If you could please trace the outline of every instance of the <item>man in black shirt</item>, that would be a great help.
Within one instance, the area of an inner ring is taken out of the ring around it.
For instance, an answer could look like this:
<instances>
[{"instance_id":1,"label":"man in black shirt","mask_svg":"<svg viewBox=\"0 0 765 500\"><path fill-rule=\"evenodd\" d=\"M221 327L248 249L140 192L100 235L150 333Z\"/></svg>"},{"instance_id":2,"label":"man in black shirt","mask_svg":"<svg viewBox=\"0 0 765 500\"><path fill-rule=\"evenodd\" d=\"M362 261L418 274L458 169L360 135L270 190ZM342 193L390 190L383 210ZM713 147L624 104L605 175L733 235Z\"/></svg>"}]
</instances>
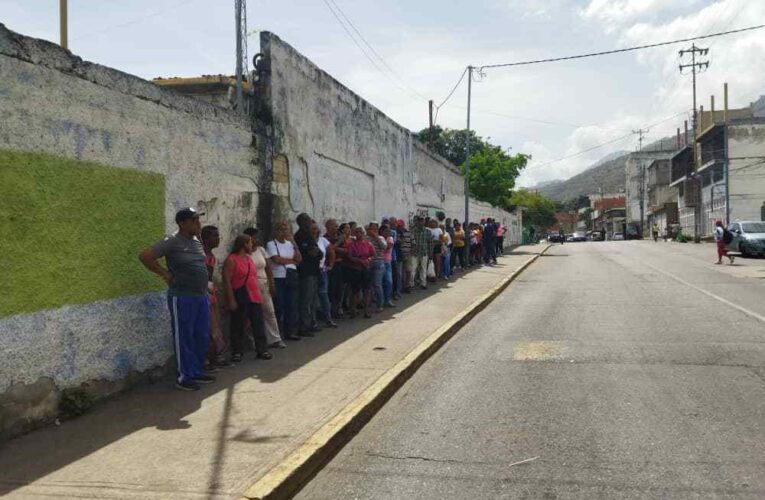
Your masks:
<instances>
[{"instance_id":1,"label":"man in black shirt","mask_svg":"<svg viewBox=\"0 0 765 500\"><path fill-rule=\"evenodd\" d=\"M320 273L320 265L322 253L311 233L312 219L307 213L300 213L296 220L299 227L293 238L302 256L302 260L298 266L299 282L299 335L306 337L313 337L315 332L320 330L316 321L315 309L316 297L318 293L318 284Z\"/></svg>"}]
</instances>

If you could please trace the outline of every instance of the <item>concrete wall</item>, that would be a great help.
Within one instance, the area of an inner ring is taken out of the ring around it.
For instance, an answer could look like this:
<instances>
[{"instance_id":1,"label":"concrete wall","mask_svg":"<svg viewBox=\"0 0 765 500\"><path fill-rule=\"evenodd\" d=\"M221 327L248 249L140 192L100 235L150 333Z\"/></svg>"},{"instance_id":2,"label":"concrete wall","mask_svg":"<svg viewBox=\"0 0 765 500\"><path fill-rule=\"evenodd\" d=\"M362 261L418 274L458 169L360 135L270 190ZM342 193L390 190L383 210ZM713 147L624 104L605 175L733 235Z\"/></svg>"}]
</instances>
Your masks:
<instances>
[{"instance_id":1,"label":"concrete wall","mask_svg":"<svg viewBox=\"0 0 765 500\"><path fill-rule=\"evenodd\" d=\"M298 212L306 211L318 221L333 218L363 222L377 220L386 215L409 218L416 213L443 210L449 218L464 219L464 180L456 167L415 140L411 132L395 122L318 67L272 33L261 33L261 48L268 69L264 75L265 99L273 117L276 158L274 164L276 190L283 201L277 208L277 217L293 219ZM520 225L514 215L474 200L471 204L471 220L490 216L502 221L513 231L507 242L520 242Z\"/></svg>"},{"instance_id":2,"label":"concrete wall","mask_svg":"<svg viewBox=\"0 0 765 500\"><path fill-rule=\"evenodd\" d=\"M765 156L765 123L756 123L753 124L729 125L728 136L729 157L734 158L744 158L748 157L754 159L734 159L730 161L730 186L731 220L761 220L761 208L765 202L765 161L761 158Z\"/></svg>"},{"instance_id":3,"label":"concrete wall","mask_svg":"<svg viewBox=\"0 0 765 500\"><path fill-rule=\"evenodd\" d=\"M157 174L164 183L164 200L134 213L110 213L116 208L106 205L94 210L94 217L61 238L124 240L123 252L113 258L128 259L133 267L124 272L144 276L145 272L135 257L142 246L174 229L173 215L179 207L192 205L208 212L204 222L218 224L224 240L254 218L258 202L253 138L249 122L215 106L170 92L131 75L83 61L54 44L17 35L0 26L0 150L43 153L63 161L51 168L78 169L77 162L94 162L99 165ZM75 303L0 317L0 435L19 431L33 421L51 416L60 390L93 381L114 382L117 390L129 375L164 364L172 353L166 309L159 282L140 293L134 291L92 299L87 303ZM83 282L78 273L56 273L52 263L61 258L54 241L26 252L39 252L40 273L76 289ZM7 217L24 217L25 174L17 168L17 174L2 176L9 190L23 197L15 206L3 205L0 232L9 238ZM158 229L148 224L135 243L119 234L123 228L113 220L151 218L157 216L161 222ZM112 197L129 196L130 184L98 184L90 179L83 180L91 190L105 190ZM67 194L52 189L44 197L26 202L59 203ZM102 258L96 272L108 274L111 268L109 255ZM55 228L57 220L42 220L35 223ZM12 170L12 165L2 165L3 175ZM9 249L1 243L5 260Z\"/></svg>"}]
</instances>

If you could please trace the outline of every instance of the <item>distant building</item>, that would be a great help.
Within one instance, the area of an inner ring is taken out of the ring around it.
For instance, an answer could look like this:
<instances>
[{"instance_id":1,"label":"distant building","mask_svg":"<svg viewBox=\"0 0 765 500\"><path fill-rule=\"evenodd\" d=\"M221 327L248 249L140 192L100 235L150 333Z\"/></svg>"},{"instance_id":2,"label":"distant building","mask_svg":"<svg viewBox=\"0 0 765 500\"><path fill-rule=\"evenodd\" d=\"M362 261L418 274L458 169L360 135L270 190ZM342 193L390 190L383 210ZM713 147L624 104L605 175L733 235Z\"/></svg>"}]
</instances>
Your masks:
<instances>
[{"instance_id":1,"label":"distant building","mask_svg":"<svg viewBox=\"0 0 765 500\"><path fill-rule=\"evenodd\" d=\"M555 214L556 222L549 231L552 232L558 232L562 229L564 233L569 234L573 233L575 231L577 223L577 212L556 212Z\"/></svg>"}]
</instances>

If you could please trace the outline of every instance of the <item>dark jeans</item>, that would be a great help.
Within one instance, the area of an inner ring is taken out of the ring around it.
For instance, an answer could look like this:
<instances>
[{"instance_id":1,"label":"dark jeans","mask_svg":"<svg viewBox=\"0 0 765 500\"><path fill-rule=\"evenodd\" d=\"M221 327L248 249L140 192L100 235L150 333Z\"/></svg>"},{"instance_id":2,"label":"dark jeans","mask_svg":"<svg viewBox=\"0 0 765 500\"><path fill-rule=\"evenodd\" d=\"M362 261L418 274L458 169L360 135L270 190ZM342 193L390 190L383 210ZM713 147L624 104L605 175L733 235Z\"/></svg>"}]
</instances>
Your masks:
<instances>
[{"instance_id":1,"label":"dark jeans","mask_svg":"<svg viewBox=\"0 0 765 500\"><path fill-rule=\"evenodd\" d=\"M345 269L343 264L338 264L329 272L329 296L332 307L332 311L335 315L338 313L341 303L343 295L343 291L345 284L344 273Z\"/></svg>"},{"instance_id":2,"label":"dark jeans","mask_svg":"<svg viewBox=\"0 0 765 500\"><path fill-rule=\"evenodd\" d=\"M320 318L326 321L332 321L331 308L329 296L329 272L322 270L319 280L318 291L319 308L315 311L317 320Z\"/></svg>"},{"instance_id":3,"label":"dark jeans","mask_svg":"<svg viewBox=\"0 0 765 500\"><path fill-rule=\"evenodd\" d=\"M267 351L267 343L264 330L262 311L260 304L246 302L237 304L237 309L232 312L230 329L232 352L235 354L243 354L246 348L247 340L245 329L245 317L250 320L256 352L262 353Z\"/></svg>"},{"instance_id":4,"label":"dark jeans","mask_svg":"<svg viewBox=\"0 0 765 500\"><path fill-rule=\"evenodd\" d=\"M459 266L463 269L467 267L467 258L466 254L467 250L467 246L463 246L462 248L454 248L452 254L452 270L456 265L459 260Z\"/></svg>"},{"instance_id":5,"label":"dark jeans","mask_svg":"<svg viewBox=\"0 0 765 500\"><path fill-rule=\"evenodd\" d=\"M488 262L491 260L496 260L495 245L495 238L491 237L484 237L484 261Z\"/></svg>"},{"instance_id":6,"label":"dark jeans","mask_svg":"<svg viewBox=\"0 0 765 500\"><path fill-rule=\"evenodd\" d=\"M299 331L306 331L315 326L315 309L316 299L318 292L318 288L319 276L310 274L302 274L299 279L298 294L299 295L298 302L299 326Z\"/></svg>"},{"instance_id":7,"label":"dark jeans","mask_svg":"<svg viewBox=\"0 0 765 500\"><path fill-rule=\"evenodd\" d=\"M297 306L298 304L298 289L294 287L288 287L286 278L275 278L276 297L275 310L280 331L284 337L297 334L298 320Z\"/></svg>"}]
</instances>

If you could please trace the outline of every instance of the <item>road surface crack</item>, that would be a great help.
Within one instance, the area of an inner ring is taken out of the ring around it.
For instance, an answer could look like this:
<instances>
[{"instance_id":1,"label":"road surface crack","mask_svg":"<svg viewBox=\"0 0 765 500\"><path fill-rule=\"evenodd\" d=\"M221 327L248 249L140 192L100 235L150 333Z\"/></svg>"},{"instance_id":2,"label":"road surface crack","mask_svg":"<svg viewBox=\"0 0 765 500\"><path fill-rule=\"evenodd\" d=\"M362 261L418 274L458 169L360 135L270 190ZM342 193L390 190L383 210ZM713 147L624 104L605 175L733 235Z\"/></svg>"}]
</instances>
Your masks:
<instances>
[{"instance_id":1,"label":"road surface crack","mask_svg":"<svg viewBox=\"0 0 765 500\"><path fill-rule=\"evenodd\" d=\"M418 460L428 462L444 463L467 464L489 464L489 462L479 461L471 461L451 459L440 459L415 455L399 456L389 455L371 452L366 452L367 456L395 460Z\"/></svg>"}]
</instances>

